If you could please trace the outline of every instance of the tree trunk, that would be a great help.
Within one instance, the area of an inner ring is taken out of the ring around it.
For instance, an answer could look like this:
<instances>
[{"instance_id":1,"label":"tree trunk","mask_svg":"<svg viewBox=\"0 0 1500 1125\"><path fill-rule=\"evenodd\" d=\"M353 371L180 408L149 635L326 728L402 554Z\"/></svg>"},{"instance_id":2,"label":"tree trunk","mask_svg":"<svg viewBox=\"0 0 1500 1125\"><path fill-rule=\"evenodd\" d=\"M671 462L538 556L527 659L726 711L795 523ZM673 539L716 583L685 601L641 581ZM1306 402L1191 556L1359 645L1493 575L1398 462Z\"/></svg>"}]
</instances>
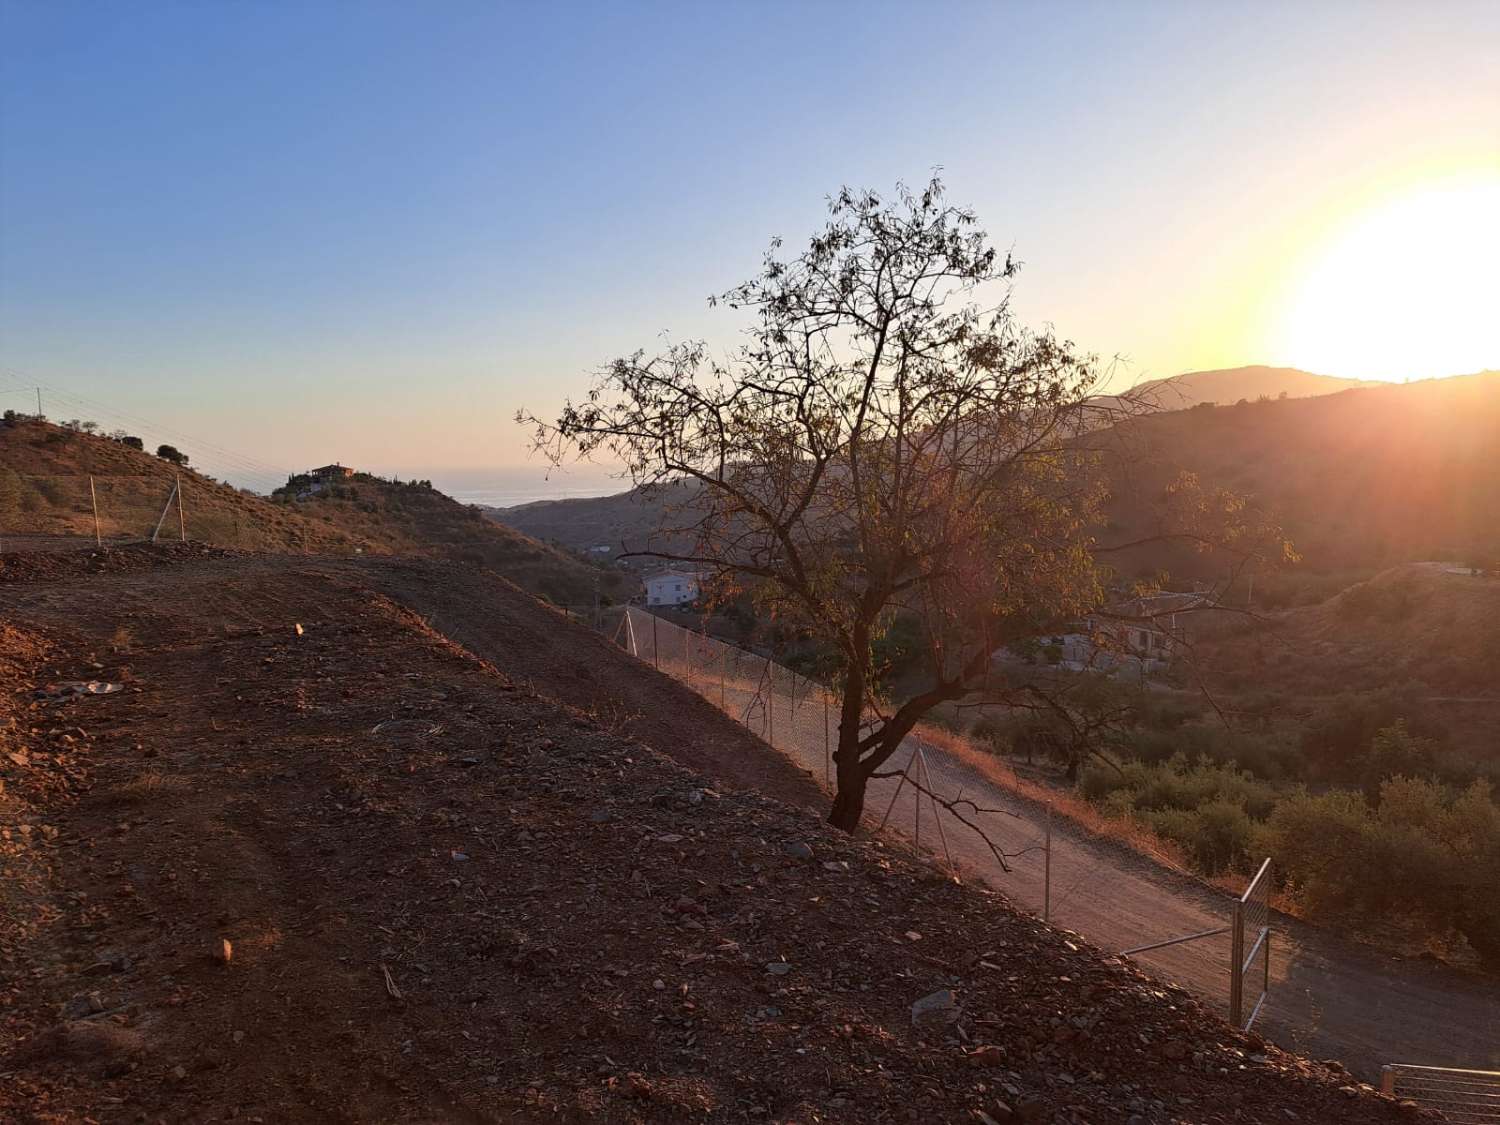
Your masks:
<instances>
[{"instance_id":1,"label":"tree trunk","mask_svg":"<svg viewBox=\"0 0 1500 1125\"><path fill-rule=\"evenodd\" d=\"M847 782L841 778L827 822L845 832L852 834L857 830L862 816L867 782L862 775L855 780Z\"/></svg>"},{"instance_id":2,"label":"tree trunk","mask_svg":"<svg viewBox=\"0 0 1500 1125\"><path fill-rule=\"evenodd\" d=\"M860 758L860 742L865 684L862 668L852 667L846 671L838 732L838 744L833 756L835 766L836 794L828 819L829 824L851 834L857 830L863 811L868 774Z\"/></svg>"},{"instance_id":3,"label":"tree trunk","mask_svg":"<svg viewBox=\"0 0 1500 1125\"><path fill-rule=\"evenodd\" d=\"M828 819L828 823L850 834L857 830L863 811L870 769L860 760L859 731L856 725L851 729L840 728L839 750L834 755L836 766L836 794Z\"/></svg>"}]
</instances>

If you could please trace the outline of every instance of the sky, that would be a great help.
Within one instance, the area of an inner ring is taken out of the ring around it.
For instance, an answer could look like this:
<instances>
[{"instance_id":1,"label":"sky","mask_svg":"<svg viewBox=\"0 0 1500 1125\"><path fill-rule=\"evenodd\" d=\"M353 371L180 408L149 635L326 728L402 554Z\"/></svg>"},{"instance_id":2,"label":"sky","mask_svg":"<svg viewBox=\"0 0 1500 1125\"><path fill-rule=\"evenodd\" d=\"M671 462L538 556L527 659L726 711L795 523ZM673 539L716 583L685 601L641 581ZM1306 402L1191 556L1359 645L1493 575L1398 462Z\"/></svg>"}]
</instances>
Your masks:
<instances>
[{"instance_id":1,"label":"sky","mask_svg":"<svg viewBox=\"0 0 1500 1125\"><path fill-rule=\"evenodd\" d=\"M172 436L200 462L249 480L332 460L450 483L536 474L515 411L553 412L609 358L676 338L733 346L738 323L705 300L753 274L771 237L803 241L823 222L827 196L844 184L885 190L941 170L952 200L974 207L996 244L1022 260L1014 309L1105 356L1123 355L1122 380L1251 363L1287 364L1344 376L1412 379L1500 365L1500 201L1500 3L1257 3L851 4L85 3L0 1L0 405L27 406L22 388L43 385L49 413Z\"/></svg>"}]
</instances>

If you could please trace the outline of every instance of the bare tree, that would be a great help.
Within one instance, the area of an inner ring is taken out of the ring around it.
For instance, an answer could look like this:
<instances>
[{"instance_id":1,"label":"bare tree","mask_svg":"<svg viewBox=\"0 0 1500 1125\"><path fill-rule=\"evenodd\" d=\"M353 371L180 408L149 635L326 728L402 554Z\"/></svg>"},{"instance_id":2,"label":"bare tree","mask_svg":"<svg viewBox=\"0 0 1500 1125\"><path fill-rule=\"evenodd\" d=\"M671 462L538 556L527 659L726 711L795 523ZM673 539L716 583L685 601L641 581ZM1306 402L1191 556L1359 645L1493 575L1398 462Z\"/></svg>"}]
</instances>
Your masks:
<instances>
[{"instance_id":1,"label":"bare tree","mask_svg":"<svg viewBox=\"0 0 1500 1125\"><path fill-rule=\"evenodd\" d=\"M728 586L750 587L765 606L819 636L838 653L841 696L832 823L851 832L859 823L868 783L927 711L972 692L987 674L994 648L1047 622L1083 614L1102 600L1101 569L1096 553L1113 417L1132 408L1127 398L1100 395L1108 371L1053 333L1025 331L1011 315L1008 284L1018 264L997 254L969 210L950 205L936 179L918 193L900 187L892 200L844 190L830 201L830 221L801 254L786 261L774 242L758 276L718 299L754 318L743 346L719 359L700 341L616 360L603 370L585 402L569 402L554 422L522 413L550 457L607 454L623 462L635 484L682 494L670 548L637 552L699 565ZM925 683L889 708L878 694L872 647L895 616L915 616L924 639Z\"/></svg>"}]
</instances>

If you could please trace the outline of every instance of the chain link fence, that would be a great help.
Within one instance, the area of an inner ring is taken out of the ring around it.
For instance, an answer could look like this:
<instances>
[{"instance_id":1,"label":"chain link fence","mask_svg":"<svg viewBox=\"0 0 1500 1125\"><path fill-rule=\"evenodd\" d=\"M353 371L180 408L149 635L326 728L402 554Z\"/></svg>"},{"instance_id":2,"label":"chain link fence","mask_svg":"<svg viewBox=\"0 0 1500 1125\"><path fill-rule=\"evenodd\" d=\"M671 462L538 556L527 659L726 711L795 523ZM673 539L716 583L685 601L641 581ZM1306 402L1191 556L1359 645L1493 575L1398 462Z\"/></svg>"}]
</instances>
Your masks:
<instances>
[{"instance_id":1,"label":"chain link fence","mask_svg":"<svg viewBox=\"0 0 1500 1125\"><path fill-rule=\"evenodd\" d=\"M840 707L838 697L824 685L770 660L630 606L617 615L603 615L603 626L622 648L689 686L808 771L831 792L833 788ZM1031 864L1042 874L1045 885L1040 913L1048 916L1051 904L1049 831L1009 811L987 806L980 795L987 785L979 775L915 735L909 736L883 771L897 776L873 779L867 792L866 821L873 827L894 827L920 848L925 844L955 872L962 863L992 872L997 868L1009 873L1017 863Z\"/></svg>"},{"instance_id":2,"label":"chain link fence","mask_svg":"<svg viewBox=\"0 0 1500 1125\"><path fill-rule=\"evenodd\" d=\"M1231 927L1232 939L1230 997L1230 1022L1246 1031L1253 1024L1270 990L1270 949L1271 939L1269 899L1272 880L1272 864L1268 856L1233 909ZM1244 1013L1247 985L1259 988L1248 1016Z\"/></svg>"},{"instance_id":3,"label":"chain link fence","mask_svg":"<svg viewBox=\"0 0 1500 1125\"><path fill-rule=\"evenodd\" d=\"M1051 807L1027 808L1027 815L993 805L1017 803L995 797L995 782L927 738L913 734L881 771L891 775L870 781L864 818L872 829L893 828L919 849L928 850L955 872L964 866L1005 889L1017 902L1029 902L1043 920L1065 919L1070 903L1099 900L1115 891L1110 867L1092 863L1076 849L1053 853ZM631 606L579 612L629 653L686 684L797 763L833 791L839 698L824 685L770 660ZM1269 858L1233 909L1228 925L1139 947L1127 954L1192 945L1228 934L1231 949L1207 955L1227 958L1231 1019L1247 1029L1260 1013L1270 989L1271 869ZM1249 984L1252 988L1248 1018L1243 1012Z\"/></svg>"},{"instance_id":4,"label":"chain link fence","mask_svg":"<svg viewBox=\"0 0 1500 1125\"><path fill-rule=\"evenodd\" d=\"M118 546L148 542L190 540L231 548L291 551L319 549L318 528L308 528L308 516L279 503L267 507L262 496L222 486L188 470L178 473L165 462L158 471L132 474L38 474L0 467L0 551L73 549L85 543Z\"/></svg>"},{"instance_id":5,"label":"chain link fence","mask_svg":"<svg viewBox=\"0 0 1500 1125\"><path fill-rule=\"evenodd\" d=\"M177 479L171 472L154 475L31 474L0 468L0 549L45 546L48 540L70 541L75 546L79 538L114 544L147 541L155 534L172 539L185 538L189 533L208 542L223 539L226 532L232 537L233 526L220 526L206 513L195 513L194 527L186 527L186 515L176 500Z\"/></svg>"}]
</instances>

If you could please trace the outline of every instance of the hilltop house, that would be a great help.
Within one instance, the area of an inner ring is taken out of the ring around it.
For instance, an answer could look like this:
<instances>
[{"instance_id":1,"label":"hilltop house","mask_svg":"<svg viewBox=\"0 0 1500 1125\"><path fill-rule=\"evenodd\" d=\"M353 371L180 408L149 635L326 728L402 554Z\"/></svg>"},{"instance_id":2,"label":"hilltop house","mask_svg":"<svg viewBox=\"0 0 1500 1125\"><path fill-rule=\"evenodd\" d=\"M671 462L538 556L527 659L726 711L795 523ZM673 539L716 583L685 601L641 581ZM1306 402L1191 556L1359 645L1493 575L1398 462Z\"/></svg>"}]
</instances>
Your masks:
<instances>
[{"instance_id":1,"label":"hilltop house","mask_svg":"<svg viewBox=\"0 0 1500 1125\"><path fill-rule=\"evenodd\" d=\"M644 581L646 589L646 604L667 606L689 604L697 599L700 588L699 575L692 571L668 569L646 577Z\"/></svg>"},{"instance_id":2,"label":"hilltop house","mask_svg":"<svg viewBox=\"0 0 1500 1125\"><path fill-rule=\"evenodd\" d=\"M308 475L318 484L329 484L342 482L353 477L355 469L334 463L310 470Z\"/></svg>"}]
</instances>

